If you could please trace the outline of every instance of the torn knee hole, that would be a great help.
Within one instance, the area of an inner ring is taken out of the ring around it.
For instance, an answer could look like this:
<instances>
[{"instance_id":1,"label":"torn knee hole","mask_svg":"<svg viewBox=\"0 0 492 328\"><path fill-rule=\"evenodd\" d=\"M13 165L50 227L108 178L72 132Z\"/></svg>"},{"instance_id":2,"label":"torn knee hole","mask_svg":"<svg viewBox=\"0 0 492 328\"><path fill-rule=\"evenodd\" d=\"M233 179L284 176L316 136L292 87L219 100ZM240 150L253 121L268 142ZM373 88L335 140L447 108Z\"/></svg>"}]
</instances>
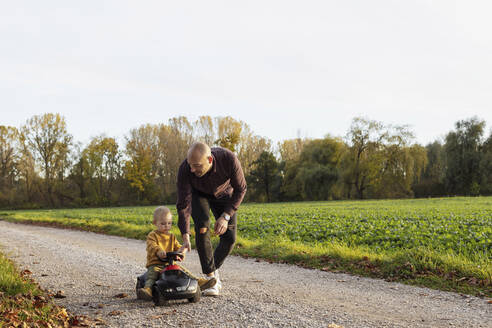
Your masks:
<instances>
[{"instance_id":1,"label":"torn knee hole","mask_svg":"<svg viewBox=\"0 0 492 328\"><path fill-rule=\"evenodd\" d=\"M208 229L205 227L201 228L200 227L199 233L201 234L205 234L206 233Z\"/></svg>"}]
</instances>

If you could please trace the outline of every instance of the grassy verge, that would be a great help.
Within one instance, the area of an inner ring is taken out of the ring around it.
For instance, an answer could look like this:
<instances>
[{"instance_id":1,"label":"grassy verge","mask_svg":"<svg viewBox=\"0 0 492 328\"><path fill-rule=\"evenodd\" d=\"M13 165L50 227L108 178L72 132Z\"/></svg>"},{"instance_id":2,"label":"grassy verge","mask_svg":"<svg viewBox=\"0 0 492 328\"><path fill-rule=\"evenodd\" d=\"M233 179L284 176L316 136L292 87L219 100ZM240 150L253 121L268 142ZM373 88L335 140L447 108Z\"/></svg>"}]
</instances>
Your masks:
<instances>
[{"instance_id":1,"label":"grassy verge","mask_svg":"<svg viewBox=\"0 0 492 328\"><path fill-rule=\"evenodd\" d=\"M342 243L333 242L315 243L305 243L301 241L293 241L285 237L275 236L254 239L238 236L237 244L232 253L240 256L257 258L272 262L293 264L308 268L312 268L334 272L343 272L432 288L480 296L492 297L492 265L488 259L483 259L477 262L455 254L442 253L426 248L377 252L365 247L349 246ZM48 216L10 215L1 214L0 218L12 222L24 223L77 229L127 237L143 240L152 228L151 224L136 224L124 222L107 221L98 219L62 218L56 218ZM179 235L178 229L174 225L173 233ZM216 244L219 238L213 238L212 242Z\"/></svg>"},{"instance_id":2,"label":"grassy verge","mask_svg":"<svg viewBox=\"0 0 492 328\"><path fill-rule=\"evenodd\" d=\"M246 257L262 258L270 262L295 264L302 267L319 269L325 271L350 273L368 277L384 279L388 281L397 281L409 284L479 296L492 297L491 277L492 271L490 264L479 267L467 259L447 254L441 254L425 249L379 253L375 253L365 247L351 247L338 243L308 245L301 242L295 242L279 237L266 239L250 240L239 238L234 253Z\"/></svg>"},{"instance_id":3,"label":"grassy verge","mask_svg":"<svg viewBox=\"0 0 492 328\"><path fill-rule=\"evenodd\" d=\"M0 252L0 327L69 327L71 320L65 309L57 306L50 302L49 298L37 285L29 276L30 272L27 270L20 272L16 269L13 263L2 254Z\"/></svg>"}]
</instances>

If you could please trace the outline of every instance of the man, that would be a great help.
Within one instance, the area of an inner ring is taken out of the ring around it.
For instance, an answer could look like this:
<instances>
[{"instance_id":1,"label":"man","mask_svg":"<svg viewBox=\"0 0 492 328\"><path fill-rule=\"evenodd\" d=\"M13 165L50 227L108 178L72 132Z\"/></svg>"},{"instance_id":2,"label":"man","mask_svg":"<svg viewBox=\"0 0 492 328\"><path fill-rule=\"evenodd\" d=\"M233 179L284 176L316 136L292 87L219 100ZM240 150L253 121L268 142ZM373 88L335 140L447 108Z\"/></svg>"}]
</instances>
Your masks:
<instances>
[{"instance_id":1,"label":"man","mask_svg":"<svg viewBox=\"0 0 492 328\"><path fill-rule=\"evenodd\" d=\"M191 250L190 241L190 214L193 219L195 228L196 246L199 256L203 273L210 277L216 277L216 284L203 292L204 295L217 296L222 286L217 269L222 265L225 259L232 250L236 239L237 217L237 210L243 199L246 192L246 183L240 162L234 154L227 149L218 147L212 149L204 143L196 142L188 149L187 159L183 161L179 168L177 180L177 194L178 225L183 238L183 246ZM220 241L214 251L210 240L210 222L209 213L211 209L215 218L214 233L220 236Z\"/></svg>"}]
</instances>

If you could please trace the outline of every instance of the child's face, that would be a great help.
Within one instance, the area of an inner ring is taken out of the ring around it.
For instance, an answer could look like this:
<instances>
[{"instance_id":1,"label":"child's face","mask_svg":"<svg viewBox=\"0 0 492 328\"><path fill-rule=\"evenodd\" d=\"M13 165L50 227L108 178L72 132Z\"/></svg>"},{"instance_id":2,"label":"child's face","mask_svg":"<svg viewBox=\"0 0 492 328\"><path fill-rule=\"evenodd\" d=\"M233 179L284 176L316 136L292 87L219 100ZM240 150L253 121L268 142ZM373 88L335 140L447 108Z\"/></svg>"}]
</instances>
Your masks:
<instances>
[{"instance_id":1,"label":"child's face","mask_svg":"<svg viewBox=\"0 0 492 328\"><path fill-rule=\"evenodd\" d=\"M168 214L159 218L155 221L155 225L157 229L159 232L168 233L170 230L172 226L172 216L169 212Z\"/></svg>"}]
</instances>

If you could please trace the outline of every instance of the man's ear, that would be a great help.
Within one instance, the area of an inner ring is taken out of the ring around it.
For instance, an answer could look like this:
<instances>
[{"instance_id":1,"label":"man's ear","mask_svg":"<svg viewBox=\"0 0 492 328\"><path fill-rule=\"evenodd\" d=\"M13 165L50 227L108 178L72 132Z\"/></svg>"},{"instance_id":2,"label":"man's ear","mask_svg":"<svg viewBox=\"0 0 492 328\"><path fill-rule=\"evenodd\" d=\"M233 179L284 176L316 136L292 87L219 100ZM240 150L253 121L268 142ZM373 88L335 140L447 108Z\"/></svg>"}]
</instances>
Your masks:
<instances>
[{"instance_id":1,"label":"man's ear","mask_svg":"<svg viewBox=\"0 0 492 328\"><path fill-rule=\"evenodd\" d=\"M212 156L209 156L208 159L209 164L212 164L213 158Z\"/></svg>"}]
</instances>

